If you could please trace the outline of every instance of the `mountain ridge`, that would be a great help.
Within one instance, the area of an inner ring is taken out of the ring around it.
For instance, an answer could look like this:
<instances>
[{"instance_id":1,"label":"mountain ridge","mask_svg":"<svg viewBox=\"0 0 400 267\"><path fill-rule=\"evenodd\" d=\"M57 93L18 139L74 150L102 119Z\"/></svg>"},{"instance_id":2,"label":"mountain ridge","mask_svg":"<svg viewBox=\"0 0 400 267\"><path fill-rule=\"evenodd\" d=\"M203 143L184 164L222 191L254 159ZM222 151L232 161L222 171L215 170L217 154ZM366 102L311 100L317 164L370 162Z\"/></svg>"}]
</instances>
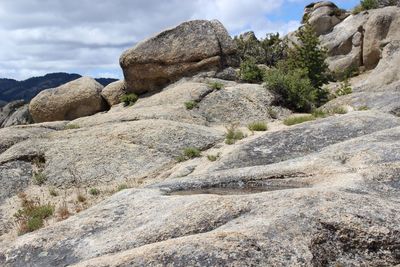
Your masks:
<instances>
[{"instance_id":1,"label":"mountain ridge","mask_svg":"<svg viewBox=\"0 0 400 267\"><path fill-rule=\"evenodd\" d=\"M57 87L68 82L75 80L82 77L82 75L74 73L57 72L53 73L49 73L45 75L41 76L32 77L25 80L18 81L18 80L6 78L0 78L0 106L2 102L9 102L22 99L28 102L40 92L46 89ZM105 86L112 82L117 81L117 79L109 78L95 78L96 81Z\"/></svg>"}]
</instances>

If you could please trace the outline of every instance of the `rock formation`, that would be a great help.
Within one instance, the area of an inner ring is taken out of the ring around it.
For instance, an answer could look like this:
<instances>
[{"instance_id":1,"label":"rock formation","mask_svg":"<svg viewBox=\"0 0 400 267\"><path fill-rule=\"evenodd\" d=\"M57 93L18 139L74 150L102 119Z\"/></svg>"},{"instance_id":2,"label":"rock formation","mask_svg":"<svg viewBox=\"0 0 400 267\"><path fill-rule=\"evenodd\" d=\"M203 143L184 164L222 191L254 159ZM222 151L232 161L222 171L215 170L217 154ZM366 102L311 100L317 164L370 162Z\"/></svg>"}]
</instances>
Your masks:
<instances>
[{"instance_id":1,"label":"rock formation","mask_svg":"<svg viewBox=\"0 0 400 267\"><path fill-rule=\"evenodd\" d=\"M96 113L107 109L107 105L101 96L101 93L103 86L95 81L96 80L87 77L83 77L53 89L48 89L41 92L30 102L29 109L32 116L35 122L42 122L66 120L72 120L80 117L92 115Z\"/></svg>"},{"instance_id":2,"label":"rock formation","mask_svg":"<svg viewBox=\"0 0 400 267\"><path fill-rule=\"evenodd\" d=\"M395 43L400 41L400 37L398 32L400 16L400 10L396 7L387 7L385 8L371 10L347 17L344 21L335 26L330 33L320 36L322 43L328 50L329 58L328 62L331 70L339 72L349 68L364 68L368 70L375 68L382 56L383 48L390 43Z\"/></svg>"},{"instance_id":3,"label":"rock formation","mask_svg":"<svg viewBox=\"0 0 400 267\"><path fill-rule=\"evenodd\" d=\"M400 6L400 1L398 0L377 0L379 7L392 6Z\"/></svg>"},{"instance_id":4,"label":"rock formation","mask_svg":"<svg viewBox=\"0 0 400 267\"><path fill-rule=\"evenodd\" d=\"M398 7L387 7L348 17L320 37L328 47L331 62L347 61L341 67L358 61L363 67L365 41L370 49L365 54L369 60L376 56L377 44L385 44L386 35L390 42L380 47L378 63L371 61L371 70L352 78L353 94L337 97L322 108L348 107L349 114L338 114L293 126L283 126L282 120L293 113L276 105L278 96L261 86L214 78L225 72L229 79L232 68L217 73L230 54L229 46L213 47L218 43L230 44L230 39L216 33L215 22L198 21L186 23L141 43L121 57L126 83L120 81L103 89L88 77L42 93L29 106L36 120L63 120L0 129L0 266L20 266L307 266L395 266L400 264L400 185L400 106L399 45L393 25L397 23ZM30 197L56 206L56 213L37 231L17 236L13 214L20 208L17 194L22 191ZM131 91L142 92L156 88L161 91L143 96L132 106L117 105L120 94ZM101 94L112 106L110 110L89 116L91 112L70 113L95 104L91 114L103 110ZM268 132L249 131L246 126L253 122L268 122ZM225 142L228 132L240 130L242 139L231 145ZM142 65L151 66L138 81L136 71ZM388 21L387 34L376 31L383 22ZM45 178L41 184L34 183L38 172ZM67 209L69 218L61 217L61 210ZM192 50L184 41L194 39ZM171 64L160 68L167 58ZM164 53L155 53L157 45ZM175 40L185 44L178 47ZM193 153L185 156L187 148ZM316 4L308 7L318 10Z\"/></svg>"},{"instance_id":5,"label":"rock formation","mask_svg":"<svg viewBox=\"0 0 400 267\"><path fill-rule=\"evenodd\" d=\"M340 9L333 3L329 1L320 1L322 2L313 3L307 6L306 7L304 12L303 19L302 18L303 23L309 23L315 30L318 35L329 33L333 28L335 26L345 19L349 14L349 13L344 10Z\"/></svg>"},{"instance_id":6,"label":"rock formation","mask_svg":"<svg viewBox=\"0 0 400 267\"><path fill-rule=\"evenodd\" d=\"M172 29L167 30L138 44L124 53L120 59L120 64L123 70L126 83L130 91L141 94L145 92L158 90L164 86L185 76L195 74L200 71L211 70L215 71L228 66L236 64L235 59L235 55L236 49L233 41L222 24L217 20L212 21L199 20L186 22Z\"/></svg>"},{"instance_id":7,"label":"rock formation","mask_svg":"<svg viewBox=\"0 0 400 267\"><path fill-rule=\"evenodd\" d=\"M30 114L28 109L28 105L22 100L18 100L20 101L15 101L11 102L0 108L0 128L7 127L15 125L19 125L28 124L32 123L33 121Z\"/></svg>"}]
</instances>

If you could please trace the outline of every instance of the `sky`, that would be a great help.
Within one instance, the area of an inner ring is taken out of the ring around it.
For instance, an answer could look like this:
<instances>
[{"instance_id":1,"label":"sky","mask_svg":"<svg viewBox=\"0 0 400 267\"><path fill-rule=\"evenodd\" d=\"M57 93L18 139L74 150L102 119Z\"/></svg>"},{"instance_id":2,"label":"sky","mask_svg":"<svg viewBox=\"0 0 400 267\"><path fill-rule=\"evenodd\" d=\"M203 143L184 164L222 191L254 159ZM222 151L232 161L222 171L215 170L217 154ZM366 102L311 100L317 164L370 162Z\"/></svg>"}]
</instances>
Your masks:
<instances>
[{"instance_id":1,"label":"sky","mask_svg":"<svg viewBox=\"0 0 400 267\"><path fill-rule=\"evenodd\" d=\"M284 34L297 29L305 6L312 0L175 0L0 0L0 35L3 39L0 43L0 78L10 78L21 80L54 72L78 73L82 75L94 77L122 78L122 72L119 66L119 58L123 51L131 47L136 43L165 29L191 19L219 19L233 36L250 30L254 31L258 37L264 37L266 33L277 32ZM356 0L336 0L335 2L339 7L349 9L355 6L360 1Z\"/></svg>"}]
</instances>

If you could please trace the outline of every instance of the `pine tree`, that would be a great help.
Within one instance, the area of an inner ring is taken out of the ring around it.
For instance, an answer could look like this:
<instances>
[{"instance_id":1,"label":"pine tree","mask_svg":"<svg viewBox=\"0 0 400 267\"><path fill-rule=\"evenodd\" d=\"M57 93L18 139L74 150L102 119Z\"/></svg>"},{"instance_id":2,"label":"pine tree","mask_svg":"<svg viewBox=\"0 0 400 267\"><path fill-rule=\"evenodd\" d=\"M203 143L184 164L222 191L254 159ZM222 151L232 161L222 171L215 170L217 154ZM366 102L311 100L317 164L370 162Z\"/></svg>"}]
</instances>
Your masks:
<instances>
[{"instance_id":1,"label":"pine tree","mask_svg":"<svg viewBox=\"0 0 400 267\"><path fill-rule=\"evenodd\" d=\"M294 70L295 69L301 69L305 70L312 84L317 90L317 97L319 104L325 101L327 96L327 92L321 89L322 85L327 83L329 81L328 76L328 66L325 61L327 57L327 53L325 49L321 47L319 39L311 25L305 24L297 33L296 35L301 45L294 44L294 47L289 50L287 61L286 59L287 68Z\"/></svg>"}]
</instances>

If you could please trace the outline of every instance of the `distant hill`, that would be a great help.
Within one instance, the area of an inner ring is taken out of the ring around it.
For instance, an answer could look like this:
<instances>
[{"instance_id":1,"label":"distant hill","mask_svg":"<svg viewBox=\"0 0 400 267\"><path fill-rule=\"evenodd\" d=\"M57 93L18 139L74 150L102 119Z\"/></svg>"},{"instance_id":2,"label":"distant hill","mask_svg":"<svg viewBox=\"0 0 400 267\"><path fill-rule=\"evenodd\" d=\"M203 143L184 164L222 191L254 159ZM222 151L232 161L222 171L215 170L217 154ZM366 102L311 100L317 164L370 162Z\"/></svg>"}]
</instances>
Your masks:
<instances>
[{"instance_id":1,"label":"distant hill","mask_svg":"<svg viewBox=\"0 0 400 267\"><path fill-rule=\"evenodd\" d=\"M25 101L29 101L40 92L45 89L57 87L61 85L76 79L83 77L79 74L57 73L51 73L44 76L30 78L26 80L20 81L15 80L11 79L0 79L0 106L2 101L9 102L15 100L24 99ZM96 79L101 85L105 86L112 82L116 81L116 79L106 78L98 78Z\"/></svg>"}]
</instances>

